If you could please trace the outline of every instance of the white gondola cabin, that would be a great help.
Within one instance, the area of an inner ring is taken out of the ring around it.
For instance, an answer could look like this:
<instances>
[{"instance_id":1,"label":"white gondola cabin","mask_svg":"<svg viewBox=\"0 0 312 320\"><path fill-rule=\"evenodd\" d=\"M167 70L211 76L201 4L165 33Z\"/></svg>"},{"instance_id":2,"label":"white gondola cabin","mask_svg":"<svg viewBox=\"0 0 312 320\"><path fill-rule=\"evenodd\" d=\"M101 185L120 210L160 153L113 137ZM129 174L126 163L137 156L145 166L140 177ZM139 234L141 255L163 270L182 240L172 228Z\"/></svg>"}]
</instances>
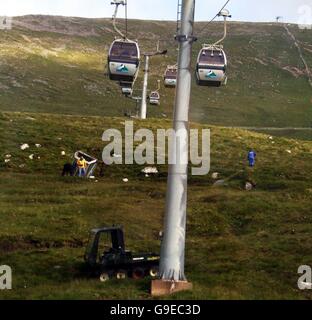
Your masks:
<instances>
[{"instance_id":1,"label":"white gondola cabin","mask_svg":"<svg viewBox=\"0 0 312 320\"><path fill-rule=\"evenodd\" d=\"M112 44L109 51L108 58L108 62L109 76L111 80L122 82L133 82L135 79L139 69L140 59L140 50L137 42L129 40L115 40Z\"/></svg>"},{"instance_id":2,"label":"white gondola cabin","mask_svg":"<svg viewBox=\"0 0 312 320\"><path fill-rule=\"evenodd\" d=\"M160 96L159 92L155 91L153 92L151 92L149 99L150 104L153 105L160 105Z\"/></svg>"},{"instance_id":3,"label":"white gondola cabin","mask_svg":"<svg viewBox=\"0 0 312 320\"><path fill-rule=\"evenodd\" d=\"M226 72L227 66L227 58L222 46L208 46L204 45L200 52L198 56L196 68L196 76L198 85L207 86L215 86L217 87L222 85L220 84L226 84L227 78Z\"/></svg>"},{"instance_id":4,"label":"white gondola cabin","mask_svg":"<svg viewBox=\"0 0 312 320\"><path fill-rule=\"evenodd\" d=\"M177 81L177 75L178 71L177 66L168 66L165 72L164 77L164 85L167 87L176 87Z\"/></svg>"}]
</instances>

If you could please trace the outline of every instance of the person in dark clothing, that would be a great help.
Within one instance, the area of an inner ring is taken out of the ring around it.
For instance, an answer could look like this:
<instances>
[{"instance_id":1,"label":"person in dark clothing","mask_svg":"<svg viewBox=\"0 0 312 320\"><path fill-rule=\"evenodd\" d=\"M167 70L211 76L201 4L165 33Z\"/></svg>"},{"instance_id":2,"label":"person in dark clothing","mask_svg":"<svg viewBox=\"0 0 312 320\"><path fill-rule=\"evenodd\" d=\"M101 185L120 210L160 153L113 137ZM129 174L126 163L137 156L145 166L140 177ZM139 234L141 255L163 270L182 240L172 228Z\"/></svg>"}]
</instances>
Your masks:
<instances>
[{"instance_id":1,"label":"person in dark clothing","mask_svg":"<svg viewBox=\"0 0 312 320\"><path fill-rule=\"evenodd\" d=\"M100 167L100 171L99 175L100 177L104 177L105 175L105 163L103 162L101 162Z\"/></svg>"},{"instance_id":2,"label":"person in dark clothing","mask_svg":"<svg viewBox=\"0 0 312 320\"><path fill-rule=\"evenodd\" d=\"M69 163L65 163L63 168L62 175L62 176L66 176L71 175L69 176L74 176L75 167L71 164Z\"/></svg>"}]
</instances>

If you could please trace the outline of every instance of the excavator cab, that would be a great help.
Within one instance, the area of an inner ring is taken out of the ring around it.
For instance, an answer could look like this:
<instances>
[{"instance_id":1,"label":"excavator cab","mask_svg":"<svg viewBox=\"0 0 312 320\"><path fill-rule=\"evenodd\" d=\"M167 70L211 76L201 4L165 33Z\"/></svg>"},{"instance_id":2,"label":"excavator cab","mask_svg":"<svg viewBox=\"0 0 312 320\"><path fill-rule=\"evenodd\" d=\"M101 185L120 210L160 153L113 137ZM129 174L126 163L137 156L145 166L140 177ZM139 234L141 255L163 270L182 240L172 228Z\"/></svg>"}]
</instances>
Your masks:
<instances>
[{"instance_id":1,"label":"excavator cab","mask_svg":"<svg viewBox=\"0 0 312 320\"><path fill-rule=\"evenodd\" d=\"M85 262L91 266L95 266L98 264L105 264L105 261L110 261L115 260L125 254L125 249L124 236L123 231L121 227L112 227L108 228L93 229L90 233L89 240L84 258L85 258Z\"/></svg>"}]
</instances>

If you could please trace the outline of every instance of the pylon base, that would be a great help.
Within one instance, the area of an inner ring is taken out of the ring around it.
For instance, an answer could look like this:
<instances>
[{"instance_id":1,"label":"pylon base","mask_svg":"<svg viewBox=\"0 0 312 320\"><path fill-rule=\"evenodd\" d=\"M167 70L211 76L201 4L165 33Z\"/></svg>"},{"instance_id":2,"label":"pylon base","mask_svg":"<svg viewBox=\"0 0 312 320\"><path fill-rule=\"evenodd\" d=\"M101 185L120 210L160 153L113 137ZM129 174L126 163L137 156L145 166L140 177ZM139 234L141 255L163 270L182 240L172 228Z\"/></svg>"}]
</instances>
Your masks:
<instances>
[{"instance_id":1,"label":"pylon base","mask_svg":"<svg viewBox=\"0 0 312 320\"><path fill-rule=\"evenodd\" d=\"M153 280L151 284L151 295L154 296L160 296L169 295L178 292L192 290L193 288L193 284L187 281L180 281L160 280Z\"/></svg>"}]
</instances>

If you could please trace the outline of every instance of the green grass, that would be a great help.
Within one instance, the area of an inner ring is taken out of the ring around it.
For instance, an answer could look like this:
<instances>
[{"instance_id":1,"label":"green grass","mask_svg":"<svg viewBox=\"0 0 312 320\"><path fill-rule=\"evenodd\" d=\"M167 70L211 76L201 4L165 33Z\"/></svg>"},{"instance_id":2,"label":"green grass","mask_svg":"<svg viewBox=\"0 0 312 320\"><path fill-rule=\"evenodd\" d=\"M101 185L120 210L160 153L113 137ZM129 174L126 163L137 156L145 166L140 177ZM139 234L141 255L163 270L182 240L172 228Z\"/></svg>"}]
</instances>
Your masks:
<instances>
[{"instance_id":1,"label":"green grass","mask_svg":"<svg viewBox=\"0 0 312 320\"><path fill-rule=\"evenodd\" d=\"M159 251L158 231L162 229L166 186L166 166L160 168L161 176L157 178L147 178L139 176L141 166L106 166L104 178L97 175L97 181L59 177L62 166L76 149L81 149L99 157L104 144L101 140L102 131L108 128L123 128L124 118L85 117L30 113L26 114L7 112L0 114L0 217L1 221L0 240L0 264L7 264L13 267L13 291L0 291L0 299L149 299L150 280L101 283L96 279L90 279L83 272L83 255L89 229L99 226L121 224L125 226L127 247L134 251ZM177 299L311 299L311 293L297 290L297 268L303 264L311 264L312 252L310 242L312 215L311 205L312 195L312 143L274 137L275 144L265 135L242 130L212 127L212 157L211 172L218 171L221 178L233 177L224 188L212 187L213 181L210 176L189 178L186 260L186 272L188 279L194 283L194 291L175 295L169 298ZM153 129L170 126L170 121L152 119L146 122L135 121L135 128L145 127ZM252 171L246 169L246 153L250 145L258 152L257 167ZM249 178L257 183L257 188L249 193L243 189L244 183ZM5 154L12 154L11 163L4 164ZM21 143L29 143L30 149L24 151L20 150ZM35 161L28 158L29 154L35 154ZM129 184L122 181L123 177L129 178ZM202 128L197 124L193 123L191 127ZM61 150L69 156L61 157ZM40 143L42 147L36 148L35 143Z\"/></svg>"}]
</instances>

